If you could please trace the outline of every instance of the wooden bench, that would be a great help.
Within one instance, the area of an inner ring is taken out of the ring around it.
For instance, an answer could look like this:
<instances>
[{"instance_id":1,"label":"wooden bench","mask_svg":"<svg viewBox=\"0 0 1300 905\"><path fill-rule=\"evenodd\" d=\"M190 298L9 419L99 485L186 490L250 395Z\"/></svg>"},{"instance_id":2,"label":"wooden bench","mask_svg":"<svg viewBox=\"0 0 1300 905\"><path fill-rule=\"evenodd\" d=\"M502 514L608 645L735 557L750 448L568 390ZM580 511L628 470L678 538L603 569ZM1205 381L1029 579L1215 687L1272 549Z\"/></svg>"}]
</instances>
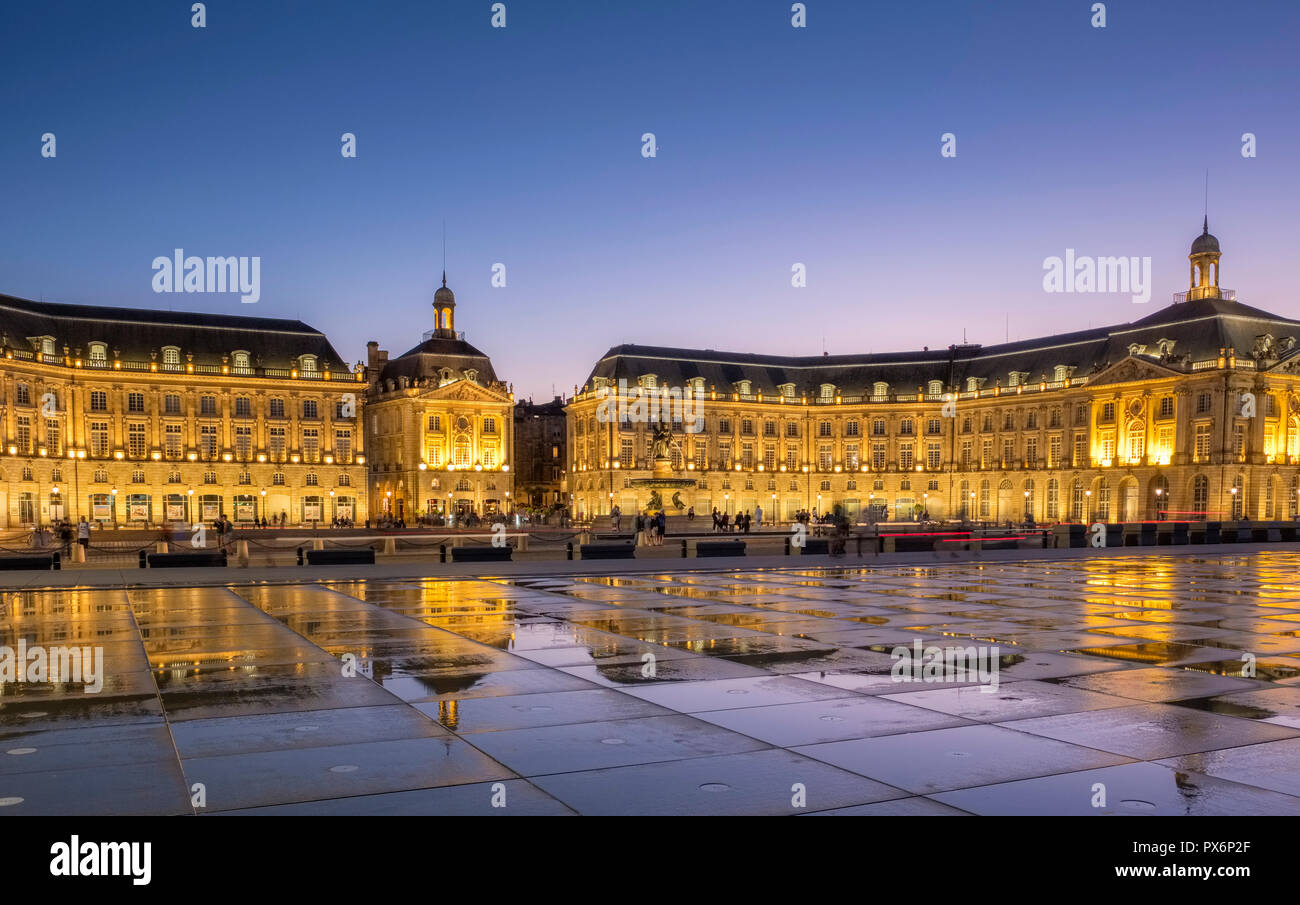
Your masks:
<instances>
[{"instance_id":1,"label":"wooden bench","mask_svg":"<svg viewBox=\"0 0 1300 905\"><path fill-rule=\"evenodd\" d=\"M581 560L594 559L614 559L635 558L635 546L631 543L594 543L579 545L579 552Z\"/></svg>"},{"instance_id":2,"label":"wooden bench","mask_svg":"<svg viewBox=\"0 0 1300 905\"><path fill-rule=\"evenodd\" d=\"M350 549L313 549L305 551L306 565L348 565L363 564L372 565L376 562L374 549L369 547Z\"/></svg>"},{"instance_id":3,"label":"wooden bench","mask_svg":"<svg viewBox=\"0 0 1300 905\"><path fill-rule=\"evenodd\" d=\"M9 556L0 557L0 570L4 571L15 570L61 570L61 558L60 553L54 552L49 554Z\"/></svg>"},{"instance_id":4,"label":"wooden bench","mask_svg":"<svg viewBox=\"0 0 1300 905\"><path fill-rule=\"evenodd\" d=\"M513 551L513 547L507 544L502 546L461 546L451 548L452 562L488 562L511 561Z\"/></svg>"},{"instance_id":5,"label":"wooden bench","mask_svg":"<svg viewBox=\"0 0 1300 905\"><path fill-rule=\"evenodd\" d=\"M696 545L696 558L715 557L745 556L746 542L742 540L727 540L725 541L699 541ZM826 540L819 540L823 547L821 552L825 552ZM810 552L806 546L803 553ZM807 543L811 544L815 541L809 540Z\"/></svg>"}]
</instances>

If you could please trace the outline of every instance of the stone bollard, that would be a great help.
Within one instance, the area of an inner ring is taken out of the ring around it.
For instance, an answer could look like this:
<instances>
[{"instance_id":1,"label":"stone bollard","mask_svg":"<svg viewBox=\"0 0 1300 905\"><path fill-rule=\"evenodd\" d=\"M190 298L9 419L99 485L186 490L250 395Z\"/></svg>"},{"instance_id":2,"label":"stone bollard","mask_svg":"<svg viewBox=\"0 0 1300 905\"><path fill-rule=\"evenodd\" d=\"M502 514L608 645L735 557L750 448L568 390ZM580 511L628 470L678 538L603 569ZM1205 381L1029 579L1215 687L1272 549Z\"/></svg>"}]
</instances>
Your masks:
<instances>
[{"instance_id":1,"label":"stone bollard","mask_svg":"<svg viewBox=\"0 0 1300 905\"><path fill-rule=\"evenodd\" d=\"M312 550L324 550L324 540L318 538L312 540Z\"/></svg>"},{"instance_id":2,"label":"stone bollard","mask_svg":"<svg viewBox=\"0 0 1300 905\"><path fill-rule=\"evenodd\" d=\"M73 563L86 563L86 548L79 543L78 543L73 546Z\"/></svg>"},{"instance_id":3,"label":"stone bollard","mask_svg":"<svg viewBox=\"0 0 1300 905\"><path fill-rule=\"evenodd\" d=\"M160 541L156 543L156 552L161 553L167 553L169 549L168 542L164 541Z\"/></svg>"},{"instance_id":4,"label":"stone bollard","mask_svg":"<svg viewBox=\"0 0 1300 905\"><path fill-rule=\"evenodd\" d=\"M241 539L236 542L236 563L238 567L244 568L248 568L250 563L250 558L248 542L246 539Z\"/></svg>"},{"instance_id":5,"label":"stone bollard","mask_svg":"<svg viewBox=\"0 0 1300 905\"><path fill-rule=\"evenodd\" d=\"M383 551L382 549L383 554L388 555L396 554L396 538L392 536L384 537Z\"/></svg>"}]
</instances>

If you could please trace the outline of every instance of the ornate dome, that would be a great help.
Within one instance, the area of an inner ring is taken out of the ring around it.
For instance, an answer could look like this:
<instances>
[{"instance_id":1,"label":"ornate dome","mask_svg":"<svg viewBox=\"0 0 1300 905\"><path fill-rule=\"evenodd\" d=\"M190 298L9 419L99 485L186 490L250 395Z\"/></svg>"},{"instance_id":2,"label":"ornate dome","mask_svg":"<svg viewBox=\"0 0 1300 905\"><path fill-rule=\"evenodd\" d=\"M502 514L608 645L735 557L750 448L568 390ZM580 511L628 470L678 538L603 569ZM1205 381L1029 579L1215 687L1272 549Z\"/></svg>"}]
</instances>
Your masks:
<instances>
[{"instance_id":1,"label":"ornate dome","mask_svg":"<svg viewBox=\"0 0 1300 905\"><path fill-rule=\"evenodd\" d=\"M1195 239L1191 247L1191 255L1209 253L1220 254L1220 248L1219 243L1216 237L1208 233L1208 218L1206 218L1203 228L1203 233Z\"/></svg>"},{"instance_id":2,"label":"ornate dome","mask_svg":"<svg viewBox=\"0 0 1300 905\"><path fill-rule=\"evenodd\" d=\"M434 305L441 303L455 305L455 300L454 293L447 287L446 280L446 276L444 271L441 288L436 290L434 296Z\"/></svg>"}]
</instances>

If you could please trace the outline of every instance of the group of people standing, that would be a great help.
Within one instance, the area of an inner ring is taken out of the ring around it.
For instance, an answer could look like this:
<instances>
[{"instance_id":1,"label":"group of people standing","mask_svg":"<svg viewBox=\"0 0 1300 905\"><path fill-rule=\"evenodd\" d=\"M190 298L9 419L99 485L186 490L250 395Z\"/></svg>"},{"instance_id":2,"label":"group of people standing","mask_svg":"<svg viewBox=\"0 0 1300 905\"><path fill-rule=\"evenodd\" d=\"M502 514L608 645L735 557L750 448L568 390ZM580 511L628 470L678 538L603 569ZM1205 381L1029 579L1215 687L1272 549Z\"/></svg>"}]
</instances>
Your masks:
<instances>
[{"instance_id":1,"label":"group of people standing","mask_svg":"<svg viewBox=\"0 0 1300 905\"><path fill-rule=\"evenodd\" d=\"M657 513L638 514L636 518L636 545L661 546L666 529L667 523L666 513L660 509Z\"/></svg>"},{"instance_id":2,"label":"group of people standing","mask_svg":"<svg viewBox=\"0 0 1300 905\"><path fill-rule=\"evenodd\" d=\"M727 512L720 513L715 507L712 512L713 522L713 529L715 533L726 533L739 532L748 534L753 526L761 528L763 515L761 506L755 508L752 515L747 511L737 513L733 519Z\"/></svg>"}]
</instances>

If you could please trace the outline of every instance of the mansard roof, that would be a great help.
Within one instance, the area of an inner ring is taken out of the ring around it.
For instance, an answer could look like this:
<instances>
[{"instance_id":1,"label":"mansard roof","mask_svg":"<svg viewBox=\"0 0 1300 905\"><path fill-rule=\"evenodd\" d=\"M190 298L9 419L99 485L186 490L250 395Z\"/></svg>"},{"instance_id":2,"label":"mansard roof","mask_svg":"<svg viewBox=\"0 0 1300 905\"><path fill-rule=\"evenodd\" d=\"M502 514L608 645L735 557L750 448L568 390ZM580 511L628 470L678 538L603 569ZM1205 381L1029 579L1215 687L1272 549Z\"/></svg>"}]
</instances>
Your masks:
<instances>
[{"instance_id":1,"label":"mansard roof","mask_svg":"<svg viewBox=\"0 0 1300 905\"><path fill-rule=\"evenodd\" d=\"M294 368L302 355L316 355L319 370L345 371L350 370L322 333L298 320L31 301L7 295L0 295L0 328L5 346L37 352L36 338L52 336L57 354L61 355L65 344L74 355L88 356L91 342L105 342L109 358L118 353L123 361L149 361L166 346L178 347L182 355L193 354L194 364L218 365L234 351L248 351L253 367Z\"/></svg>"},{"instance_id":2,"label":"mansard roof","mask_svg":"<svg viewBox=\"0 0 1300 905\"><path fill-rule=\"evenodd\" d=\"M971 377L991 388L999 382L1007 387L1011 372L1023 373L1025 382L1054 381L1057 367L1063 365L1074 378L1096 373L1131 355L1151 358L1176 371L1191 370L1192 363L1216 359L1221 348L1234 348L1241 359L1263 350L1263 363L1300 354L1300 322L1221 298L1175 303L1130 323L989 346L959 345L944 349L859 355L783 356L624 344L613 347L594 366L585 385L590 390L594 378L635 381L652 373L660 385L681 386L693 378L704 378L704 388L730 392L738 381L750 380L752 394L777 395L781 385L794 384L796 394L815 395L822 384L831 384L847 395L870 395L876 382L888 383L891 392L913 393L933 380L942 380L945 389L964 389Z\"/></svg>"}]
</instances>

